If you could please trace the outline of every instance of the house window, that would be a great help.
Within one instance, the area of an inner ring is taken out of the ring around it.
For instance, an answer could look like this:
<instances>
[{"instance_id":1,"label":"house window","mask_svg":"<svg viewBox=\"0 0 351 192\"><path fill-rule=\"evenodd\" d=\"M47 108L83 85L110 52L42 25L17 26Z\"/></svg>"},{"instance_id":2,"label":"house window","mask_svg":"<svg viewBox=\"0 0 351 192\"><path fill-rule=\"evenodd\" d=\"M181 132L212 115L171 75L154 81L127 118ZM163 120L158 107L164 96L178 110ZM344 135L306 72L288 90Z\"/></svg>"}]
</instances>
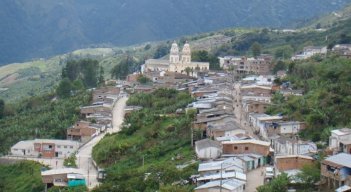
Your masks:
<instances>
[{"instance_id":1,"label":"house window","mask_svg":"<svg viewBox=\"0 0 351 192\"><path fill-rule=\"evenodd\" d=\"M245 147L245 150L249 150L249 147Z\"/></svg>"},{"instance_id":2,"label":"house window","mask_svg":"<svg viewBox=\"0 0 351 192\"><path fill-rule=\"evenodd\" d=\"M61 148L61 146L59 145L57 145L57 148Z\"/></svg>"},{"instance_id":3,"label":"house window","mask_svg":"<svg viewBox=\"0 0 351 192\"><path fill-rule=\"evenodd\" d=\"M65 144L64 148L66 149L67 147Z\"/></svg>"},{"instance_id":4,"label":"house window","mask_svg":"<svg viewBox=\"0 0 351 192\"><path fill-rule=\"evenodd\" d=\"M73 146L70 146L71 149L73 149Z\"/></svg>"},{"instance_id":5,"label":"house window","mask_svg":"<svg viewBox=\"0 0 351 192\"><path fill-rule=\"evenodd\" d=\"M236 146L234 146L234 150L237 150L239 148Z\"/></svg>"}]
</instances>

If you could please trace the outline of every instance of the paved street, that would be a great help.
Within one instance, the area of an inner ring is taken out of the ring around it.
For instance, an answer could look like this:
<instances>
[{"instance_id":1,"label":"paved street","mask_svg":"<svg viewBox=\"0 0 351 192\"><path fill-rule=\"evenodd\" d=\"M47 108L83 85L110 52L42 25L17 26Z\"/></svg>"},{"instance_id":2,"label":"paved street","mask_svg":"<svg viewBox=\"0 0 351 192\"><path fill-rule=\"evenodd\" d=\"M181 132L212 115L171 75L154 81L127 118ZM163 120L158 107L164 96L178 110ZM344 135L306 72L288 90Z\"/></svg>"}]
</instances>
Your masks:
<instances>
[{"instance_id":1,"label":"paved street","mask_svg":"<svg viewBox=\"0 0 351 192\"><path fill-rule=\"evenodd\" d=\"M93 188L99 184L96 177L97 175L97 171L93 165L92 162L92 150L95 145L103 138L106 133L105 133L96 137L90 141L81 148L79 150L76 155L77 159L77 163L78 167L84 171L87 182L89 189ZM123 97L118 100L113 109L113 122L112 120L113 128L107 132L111 133L118 132L120 129L120 125L122 124L124 115L124 110L126 103L128 99L127 97Z\"/></svg>"},{"instance_id":2,"label":"paved street","mask_svg":"<svg viewBox=\"0 0 351 192\"><path fill-rule=\"evenodd\" d=\"M262 167L251 171L247 173L247 182L245 191L248 192L256 192L256 188L264 184L264 167Z\"/></svg>"}]
</instances>

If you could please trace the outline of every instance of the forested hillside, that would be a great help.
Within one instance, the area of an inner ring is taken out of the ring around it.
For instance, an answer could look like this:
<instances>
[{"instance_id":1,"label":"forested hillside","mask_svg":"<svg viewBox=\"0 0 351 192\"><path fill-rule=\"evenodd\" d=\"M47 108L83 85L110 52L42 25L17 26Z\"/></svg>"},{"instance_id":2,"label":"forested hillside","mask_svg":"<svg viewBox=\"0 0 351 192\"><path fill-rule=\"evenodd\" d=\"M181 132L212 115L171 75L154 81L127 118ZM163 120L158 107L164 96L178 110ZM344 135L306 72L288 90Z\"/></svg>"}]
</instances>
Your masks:
<instances>
[{"instance_id":1,"label":"forested hillside","mask_svg":"<svg viewBox=\"0 0 351 192\"><path fill-rule=\"evenodd\" d=\"M331 129L351 126L351 122L350 118L351 114L351 75L351 60L332 55L327 58L315 58L307 61L297 62L292 62L287 65L289 73L287 77L281 80L283 82L287 82L291 83L291 87L295 89L300 89L304 91L304 96L291 96L285 101L282 95L276 94L273 100L274 104L269 111L274 114L280 113L294 120L303 121L307 123L308 128L301 133L301 137L311 139L314 141L328 141L330 132Z\"/></svg>"},{"instance_id":2,"label":"forested hillside","mask_svg":"<svg viewBox=\"0 0 351 192\"><path fill-rule=\"evenodd\" d=\"M223 0L219 1L205 0L180 0L176 1L170 0L105 0L101 1L85 0L62 0L58 1L36 0L1 0L0 5L0 34L2 38L0 46L0 64L22 61L42 57L47 57L68 52L73 50L90 46L103 45L107 46L116 45L129 45L135 43L173 38L188 34L201 33L231 27L288 27L294 22L308 19L340 9L346 5L351 0L330 0L326 1L316 0L267 0L263 1L251 0Z\"/></svg>"},{"instance_id":3,"label":"forested hillside","mask_svg":"<svg viewBox=\"0 0 351 192\"><path fill-rule=\"evenodd\" d=\"M192 99L188 93L169 89L160 89L151 94L140 94L132 95L128 101L127 105L137 105L145 107L142 110L134 112L127 116L122 127L122 131L116 134L106 136L99 144L94 147L93 153L93 157L99 165L107 168L107 179L99 188L93 191L99 192L112 191L122 191L126 192L139 191L156 191L161 189L161 191L189 191L194 187L190 185L180 186L173 186L172 183L188 179L190 175L195 173L197 165L190 162L194 155L190 140L190 129L191 123L194 117L191 113L185 114L175 114L175 111L179 108L185 107ZM176 165L183 165L182 168L177 168Z\"/></svg>"}]
</instances>

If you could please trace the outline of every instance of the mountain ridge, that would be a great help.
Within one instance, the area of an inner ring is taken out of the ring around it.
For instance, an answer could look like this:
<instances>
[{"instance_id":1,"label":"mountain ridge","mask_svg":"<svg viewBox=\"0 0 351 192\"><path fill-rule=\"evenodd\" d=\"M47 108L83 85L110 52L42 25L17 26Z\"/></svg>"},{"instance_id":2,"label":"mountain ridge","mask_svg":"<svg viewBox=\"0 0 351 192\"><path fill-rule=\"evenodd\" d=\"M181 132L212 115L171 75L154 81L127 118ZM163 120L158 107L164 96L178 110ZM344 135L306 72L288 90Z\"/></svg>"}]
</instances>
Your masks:
<instances>
[{"instance_id":1,"label":"mountain ridge","mask_svg":"<svg viewBox=\"0 0 351 192\"><path fill-rule=\"evenodd\" d=\"M351 1L347 0L335 0L324 2L317 0L312 0L307 3L303 0L291 2L287 0L268 0L263 2L255 0L246 1L242 0L234 1L224 0L220 3L207 0L190 0L186 1L162 0L155 0L151 2L146 0L105 0L97 2L92 0L68 0L50 1L40 0L36 1L20 0L2 0L0 4L0 19L0 34L4 37L1 41L0 50L2 54L0 58L0 64L24 61L33 58L47 57L101 44L117 46L123 46L137 43L174 38L186 35L211 31L232 27L285 27L297 20L306 19L339 9Z\"/></svg>"}]
</instances>

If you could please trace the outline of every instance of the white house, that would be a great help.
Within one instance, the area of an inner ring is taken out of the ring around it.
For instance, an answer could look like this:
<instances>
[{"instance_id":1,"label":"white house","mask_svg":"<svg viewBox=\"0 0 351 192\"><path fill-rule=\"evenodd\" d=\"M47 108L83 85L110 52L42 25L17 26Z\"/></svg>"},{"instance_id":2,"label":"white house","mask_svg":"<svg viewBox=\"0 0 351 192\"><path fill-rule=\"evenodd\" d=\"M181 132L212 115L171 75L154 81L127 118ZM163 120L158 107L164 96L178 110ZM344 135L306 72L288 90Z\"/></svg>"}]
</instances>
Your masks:
<instances>
[{"instance_id":1,"label":"white house","mask_svg":"<svg viewBox=\"0 0 351 192\"><path fill-rule=\"evenodd\" d=\"M281 136L278 138L277 138L272 141L274 150L276 155L304 155L317 153L317 147L315 143L309 141L305 141L293 139Z\"/></svg>"},{"instance_id":2,"label":"white house","mask_svg":"<svg viewBox=\"0 0 351 192\"><path fill-rule=\"evenodd\" d=\"M342 150L342 143L347 141L351 141L351 129L349 128L341 128L343 129L332 130L331 132L331 136L329 138L329 149L338 151Z\"/></svg>"},{"instance_id":3,"label":"white house","mask_svg":"<svg viewBox=\"0 0 351 192\"><path fill-rule=\"evenodd\" d=\"M258 131L261 136L265 138L269 138L268 137L266 126L266 123L269 122L274 122L281 121L283 117L281 116L273 116L265 114L250 113L249 116L249 120L250 126L254 127L255 130Z\"/></svg>"},{"instance_id":4,"label":"white house","mask_svg":"<svg viewBox=\"0 0 351 192\"><path fill-rule=\"evenodd\" d=\"M65 140L43 139L34 139L36 140L21 141L16 144L12 147L11 148L11 154L14 155L21 156L36 157L40 156L46 158L53 158L55 157L60 158L64 158L68 157L72 154L77 151L80 145L80 143L76 141Z\"/></svg>"},{"instance_id":5,"label":"white house","mask_svg":"<svg viewBox=\"0 0 351 192\"><path fill-rule=\"evenodd\" d=\"M205 175L209 175L218 173L222 171L225 172L235 171L244 173L245 171L245 163L242 159L234 157L231 157L224 160L218 161L214 161L202 163L199 164L198 172L203 176Z\"/></svg>"},{"instance_id":6,"label":"white house","mask_svg":"<svg viewBox=\"0 0 351 192\"><path fill-rule=\"evenodd\" d=\"M211 140L209 139L202 139L204 140L196 141L195 144L195 151L199 159L215 159L219 157L222 153L222 148L220 142Z\"/></svg>"}]
</instances>

